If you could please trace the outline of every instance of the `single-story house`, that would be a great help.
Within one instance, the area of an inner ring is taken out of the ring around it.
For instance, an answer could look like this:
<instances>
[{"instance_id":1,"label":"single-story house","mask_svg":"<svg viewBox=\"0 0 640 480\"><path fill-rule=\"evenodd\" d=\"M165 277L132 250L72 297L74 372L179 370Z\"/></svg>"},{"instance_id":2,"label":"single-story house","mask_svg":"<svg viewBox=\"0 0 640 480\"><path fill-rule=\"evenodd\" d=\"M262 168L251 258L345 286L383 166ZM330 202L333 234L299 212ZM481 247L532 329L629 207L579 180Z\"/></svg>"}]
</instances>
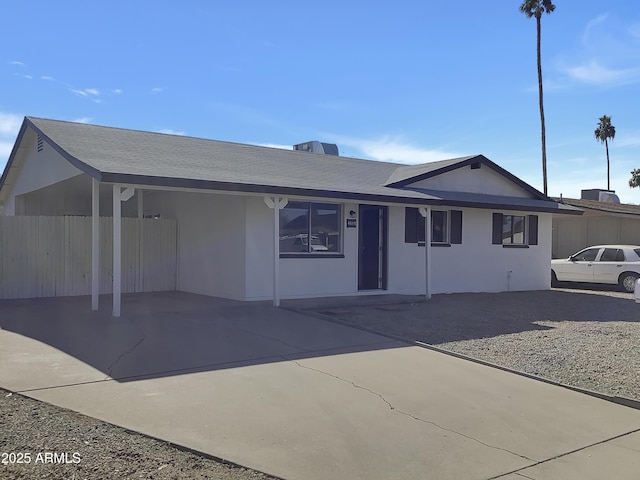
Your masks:
<instances>
[{"instance_id":1,"label":"single-story house","mask_svg":"<svg viewBox=\"0 0 640 480\"><path fill-rule=\"evenodd\" d=\"M0 203L6 216L83 216L91 218L89 273L93 308L98 309L98 294L106 291L100 275L100 217L112 217L112 272L113 314L119 316L122 287L122 217L175 219L175 286L177 290L246 301L272 299L277 306L281 298L378 294L423 294L463 292L488 292L548 289L550 282L552 215L561 212L568 215L581 214L579 209L554 201L482 155L475 155L412 166L337 156L336 146L312 142L288 150L38 118L25 117L0 183Z\"/></svg>"},{"instance_id":2,"label":"single-story house","mask_svg":"<svg viewBox=\"0 0 640 480\"><path fill-rule=\"evenodd\" d=\"M553 216L552 254L553 258L565 258L588 246L606 244L619 244L640 245L640 205L621 203L614 191L599 189L586 189L581 191L581 199L565 198L555 199L562 204L579 208L584 212L582 216L566 215L560 213Z\"/></svg>"}]
</instances>

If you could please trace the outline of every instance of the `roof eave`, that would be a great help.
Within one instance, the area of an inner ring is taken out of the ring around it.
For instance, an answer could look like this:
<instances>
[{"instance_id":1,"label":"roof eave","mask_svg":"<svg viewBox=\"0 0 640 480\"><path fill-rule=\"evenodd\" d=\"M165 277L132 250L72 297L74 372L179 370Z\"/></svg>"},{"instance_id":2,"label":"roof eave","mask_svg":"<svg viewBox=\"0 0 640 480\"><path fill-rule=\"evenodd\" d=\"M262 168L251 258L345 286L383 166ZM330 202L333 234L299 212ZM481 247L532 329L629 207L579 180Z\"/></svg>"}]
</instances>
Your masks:
<instances>
[{"instance_id":1,"label":"roof eave","mask_svg":"<svg viewBox=\"0 0 640 480\"><path fill-rule=\"evenodd\" d=\"M123 184L159 187L180 188L192 190L204 190L224 192L234 192L254 194L275 195L326 198L367 202L381 202L400 205L418 205L451 206L474 208L485 208L515 211L526 211L548 213L560 213L560 204L553 201L542 202L538 205L521 205L504 202L477 202L457 200L450 200L425 196L421 197L415 197L346 191L252 184L206 180L184 179L169 177L158 177L113 173L102 173L101 181L105 183L118 183ZM582 214L581 210L566 210L568 214Z\"/></svg>"}]
</instances>

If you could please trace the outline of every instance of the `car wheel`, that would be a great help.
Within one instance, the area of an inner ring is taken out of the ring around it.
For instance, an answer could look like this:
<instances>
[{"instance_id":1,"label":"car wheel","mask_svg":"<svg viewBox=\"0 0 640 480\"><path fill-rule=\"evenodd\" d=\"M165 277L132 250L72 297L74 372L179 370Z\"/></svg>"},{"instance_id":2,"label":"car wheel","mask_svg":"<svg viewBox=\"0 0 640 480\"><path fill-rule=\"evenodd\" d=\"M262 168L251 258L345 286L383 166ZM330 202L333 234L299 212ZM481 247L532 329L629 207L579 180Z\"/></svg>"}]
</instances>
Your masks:
<instances>
[{"instance_id":1,"label":"car wheel","mask_svg":"<svg viewBox=\"0 0 640 480\"><path fill-rule=\"evenodd\" d=\"M556 275L554 271L552 269L551 274L551 287L557 287L559 284L559 282Z\"/></svg>"},{"instance_id":2,"label":"car wheel","mask_svg":"<svg viewBox=\"0 0 640 480\"><path fill-rule=\"evenodd\" d=\"M637 279L640 278L638 274L631 272L625 272L620 276L619 281L620 286L627 292L631 293L634 292Z\"/></svg>"}]
</instances>

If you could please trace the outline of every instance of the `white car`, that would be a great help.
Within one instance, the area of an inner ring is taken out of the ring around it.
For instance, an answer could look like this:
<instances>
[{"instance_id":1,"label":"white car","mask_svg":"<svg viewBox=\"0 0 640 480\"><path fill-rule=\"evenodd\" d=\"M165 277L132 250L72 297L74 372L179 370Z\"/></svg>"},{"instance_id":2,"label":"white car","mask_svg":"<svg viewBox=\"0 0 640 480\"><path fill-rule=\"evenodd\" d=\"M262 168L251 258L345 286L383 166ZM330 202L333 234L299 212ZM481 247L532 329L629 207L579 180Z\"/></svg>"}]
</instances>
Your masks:
<instances>
[{"instance_id":1,"label":"white car","mask_svg":"<svg viewBox=\"0 0 640 480\"><path fill-rule=\"evenodd\" d=\"M552 287L563 281L572 282L583 282L603 284L619 284L626 292L634 292L636 281L640 276L640 246L630 245L600 245L589 247L580 251L566 259L551 260Z\"/></svg>"}]
</instances>

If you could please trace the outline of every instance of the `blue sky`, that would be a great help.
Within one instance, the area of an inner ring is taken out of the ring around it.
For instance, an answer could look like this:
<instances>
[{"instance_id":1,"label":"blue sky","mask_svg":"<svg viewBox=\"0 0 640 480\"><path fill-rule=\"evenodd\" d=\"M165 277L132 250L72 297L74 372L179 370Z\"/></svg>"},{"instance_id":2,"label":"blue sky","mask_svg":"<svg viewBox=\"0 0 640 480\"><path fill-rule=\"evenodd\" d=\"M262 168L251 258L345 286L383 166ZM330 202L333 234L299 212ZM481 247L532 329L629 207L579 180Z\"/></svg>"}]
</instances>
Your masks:
<instances>
[{"instance_id":1,"label":"blue sky","mask_svg":"<svg viewBox=\"0 0 640 480\"><path fill-rule=\"evenodd\" d=\"M379 160L416 163L481 153L542 191L541 155L535 48L535 21L519 13L520 0L491 2L343 1L306 2L115 0L108 2L66 0L62 2L35 0L28 2L7 2L2 8L0 68L0 169L4 167L24 115L194 136L229 141L286 147L309 140L337 143L342 155ZM593 133L602 114L611 115L617 134L610 147L611 183L623 202L640 203L640 190L627 187L631 169L640 168L640 12L635 1L556 1L556 12L543 18L543 71L545 90L549 195L579 198L581 188L606 188L606 148L595 140Z\"/></svg>"}]
</instances>

